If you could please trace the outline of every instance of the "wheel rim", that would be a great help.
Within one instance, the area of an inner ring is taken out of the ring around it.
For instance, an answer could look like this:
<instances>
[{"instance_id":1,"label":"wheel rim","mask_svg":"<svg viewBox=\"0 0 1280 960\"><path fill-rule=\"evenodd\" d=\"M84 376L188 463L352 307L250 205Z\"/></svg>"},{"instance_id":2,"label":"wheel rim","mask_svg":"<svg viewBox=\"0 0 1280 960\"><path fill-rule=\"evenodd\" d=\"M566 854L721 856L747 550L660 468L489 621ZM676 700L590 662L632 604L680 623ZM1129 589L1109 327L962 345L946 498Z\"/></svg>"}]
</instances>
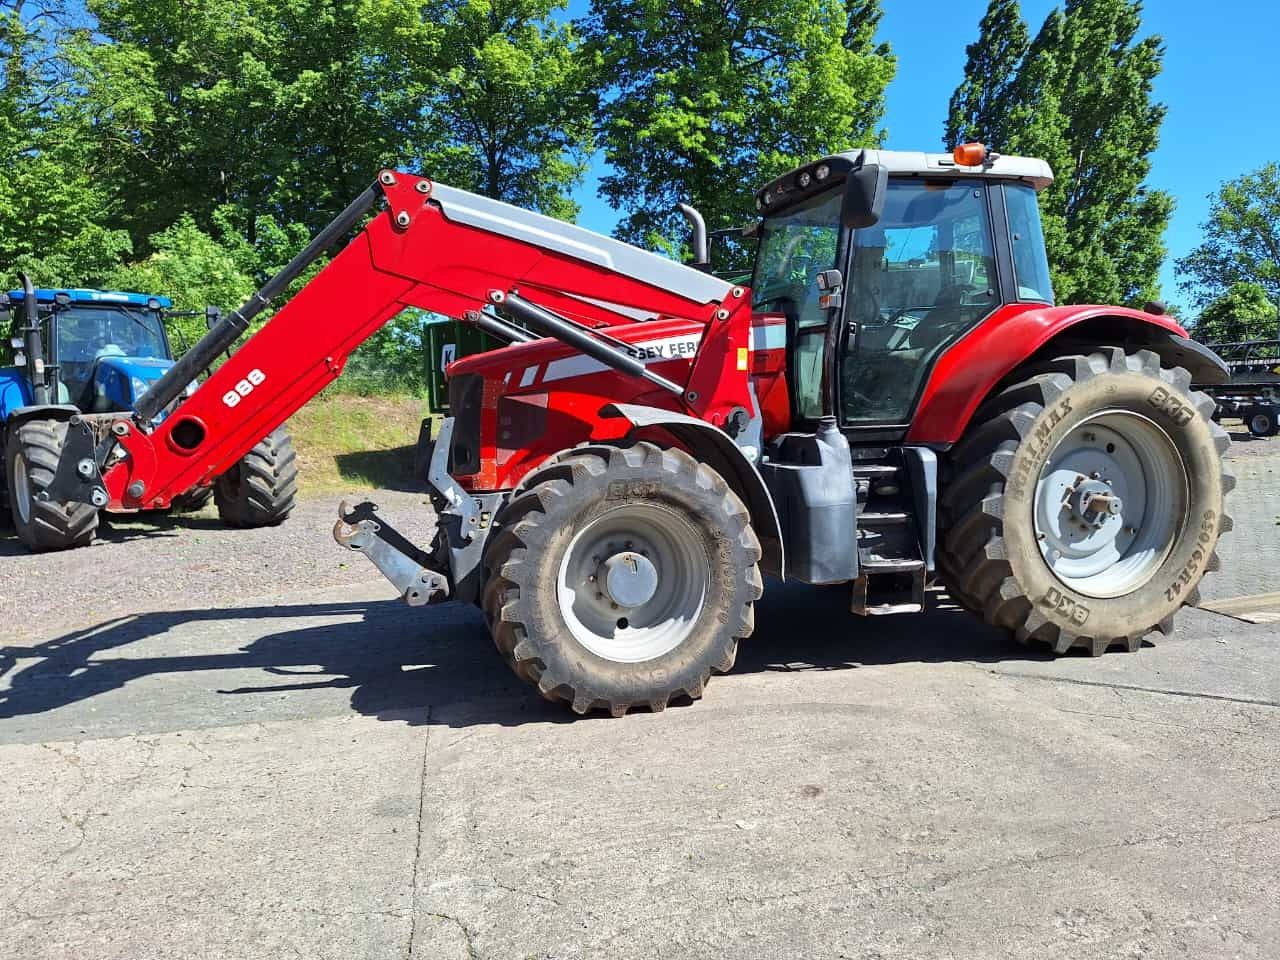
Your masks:
<instances>
[{"instance_id":1,"label":"wheel rim","mask_svg":"<svg viewBox=\"0 0 1280 960\"><path fill-rule=\"evenodd\" d=\"M1266 434L1270 428L1271 424L1271 419L1265 414L1257 413L1250 419L1249 428L1252 433L1260 436Z\"/></svg>"},{"instance_id":2,"label":"wheel rim","mask_svg":"<svg viewBox=\"0 0 1280 960\"><path fill-rule=\"evenodd\" d=\"M572 538L559 569L557 592L560 611L573 638L593 654L612 662L635 663L656 659L676 649L690 635L707 601L709 564L699 533L688 521L671 510L652 504L634 504L613 509L590 522Z\"/></svg>"},{"instance_id":3,"label":"wheel rim","mask_svg":"<svg viewBox=\"0 0 1280 960\"><path fill-rule=\"evenodd\" d=\"M22 454L18 452L14 459L13 466L14 470L13 487L14 507L21 522L25 525L30 524L32 512L32 497L26 462Z\"/></svg>"},{"instance_id":4,"label":"wheel rim","mask_svg":"<svg viewBox=\"0 0 1280 960\"><path fill-rule=\"evenodd\" d=\"M1170 552L1184 524L1189 485L1186 467L1170 437L1151 420L1129 411L1107 411L1089 418L1064 437L1050 454L1037 482L1034 509L1035 529L1041 553L1049 569L1065 585L1079 593L1100 599L1129 593L1151 579Z\"/></svg>"}]
</instances>

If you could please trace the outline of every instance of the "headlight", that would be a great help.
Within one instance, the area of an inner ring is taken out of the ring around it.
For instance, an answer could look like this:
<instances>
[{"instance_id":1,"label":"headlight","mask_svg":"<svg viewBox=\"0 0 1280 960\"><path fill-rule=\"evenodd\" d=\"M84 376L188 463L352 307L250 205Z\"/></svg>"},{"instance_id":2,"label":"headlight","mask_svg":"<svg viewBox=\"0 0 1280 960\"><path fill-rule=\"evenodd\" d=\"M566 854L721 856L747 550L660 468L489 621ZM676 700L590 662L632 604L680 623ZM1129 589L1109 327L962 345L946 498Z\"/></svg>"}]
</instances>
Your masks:
<instances>
[{"instance_id":1,"label":"headlight","mask_svg":"<svg viewBox=\"0 0 1280 960\"><path fill-rule=\"evenodd\" d=\"M144 380L135 376L131 378L131 384L133 392L133 397L135 401L139 399L146 393L149 388L149 384Z\"/></svg>"},{"instance_id":2,"label":"headlight","mask_svg":"<svg viewBox=\"0 0 1280 960\"><path fill-rule=\"evenodd\" d=\"M830 174L830 166L824 163L819 165L816 169L814 174L817 180L820 181L827 179Z\"/></svg>"},{"instance_id":3,"label":"headlight","mask_svg":"<svg viewBox=\"0 0 1280 960\"><path fill-rule=\"evenodd\" d=\"M802 189L809 187L812 182L812 175L807 171L799 173L798 182Z\"/></svg>"}]
</instances>

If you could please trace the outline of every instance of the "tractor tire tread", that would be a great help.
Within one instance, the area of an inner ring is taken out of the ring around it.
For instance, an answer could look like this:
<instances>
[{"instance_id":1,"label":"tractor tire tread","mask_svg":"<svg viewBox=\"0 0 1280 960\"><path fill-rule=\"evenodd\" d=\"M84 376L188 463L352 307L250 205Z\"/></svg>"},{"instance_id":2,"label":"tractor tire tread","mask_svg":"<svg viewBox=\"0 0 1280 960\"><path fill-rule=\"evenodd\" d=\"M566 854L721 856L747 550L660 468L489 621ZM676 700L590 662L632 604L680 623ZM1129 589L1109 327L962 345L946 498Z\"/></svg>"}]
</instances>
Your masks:
<instances>
[{"instance_id":1,"label":"tractor tire tread","mask_svg":"<svg viewBox=\"0 0 1280 960\"><path fill-rule=\"evenodd\" d=\"M486 548L487 581L480 601L499 654L519 677L537 688L545 699L565 702L579 715L598 709L617 717L638 706L659 713L675 698L699 699L712 673L725 673L734 667L739 639L750 636L754 628L754 602L763 594L763 581L758 568L761 551L746 508L721 477L683 451L641 442L626 446L592 445L573 448L548 460L521 483L500 516L501 528ZM536 564L529 559L530 543L543 534L550 515L574 509L576 487L620 467L653 469L710 493L719 500L722 530L735 541L743 559L736 616L720 633L715 649L695 667L641 698L619 698L594 685L588 668L571 673L553 664L522 618L522 593L547 587L537 582Z\"/></svg>"},{"instance_id":2,"label":"tractor tire tread","mask_svg":"<svg viewBox=\"0 0 1280 960\"><path fill-rule=\"evenodd\" d=\"M1159 355L1145 349L1128 354L1119 347L1101 347L1091 354L1063 356L1023 369L1022 377L982 404L969 431L949 456L948 481L940 501L940 518L945 527L938 553L938 569L945 588L960 605L992 625L1011 632L1020 643L1045 645L1058 655L1077 649L1095 657L1115 648L1136 651L1153 630L1168 635L1174 627L1172 614L1128 632L1097 635L1065 629L1035 607L1013 574L1002 535L1004 518L1004 484L1009 478L1014 456L1035 418L1069 387L1105 373L1140 373L1160 379L1190 400L1198 415L1208 421L1215 450L1221 457L1231 443L1225 431L1210 419L1213 400L1190 389L1191 376L1184 368L1162 368ZM1225 495L1235 484L1224 464L1222 488ZM1218 533L1226 533L1234 524L1224 510ZM1215 551L1204 564L1207 572L1221 565ZM1185 598L1189 606L1199 601L1194 589Z\"/></svg>"}]
</instances>

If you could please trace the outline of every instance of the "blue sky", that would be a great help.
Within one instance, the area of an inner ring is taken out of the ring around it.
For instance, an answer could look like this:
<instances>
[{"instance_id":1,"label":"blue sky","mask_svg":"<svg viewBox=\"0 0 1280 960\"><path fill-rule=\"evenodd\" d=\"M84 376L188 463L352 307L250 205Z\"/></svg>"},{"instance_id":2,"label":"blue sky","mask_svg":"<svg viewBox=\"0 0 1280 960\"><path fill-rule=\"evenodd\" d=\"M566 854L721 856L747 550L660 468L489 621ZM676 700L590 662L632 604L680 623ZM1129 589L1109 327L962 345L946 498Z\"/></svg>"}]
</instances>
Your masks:
<instances>
[{"instance_id":1,"label":"blue sky","mask_svg":"<svg viewBox=\"0 0 1280 960\"><path fill-rule=\"evenodd\" d=\"M1199 243L1199 227L1208 212L1207 197L1221 182L1280 158L1280 4L1273 0L1218 0L1210 5L1181 0L1147 0L1144 32L1162 35L1167 47L1164 72L1156 83L1156 96L1169 107L1149 183L1174 195L1178 204L1166 239L1171 252L1162 274L1163 296L1172 302L1182 303L1173 262ZM898 75L887 91L888 147L900 149L939 149L949 96L962 76L966 45L974 40L988 0L886 0L879 38L890 42L898 58ZM599 162L576 196L582 207L581 224L608 233L619 217L595 195ZM1023 12L1034 32L1056 3L1049 0L1023 0ZM574 2L571 12L586 4Z\"/></svg>"}]
</instances>

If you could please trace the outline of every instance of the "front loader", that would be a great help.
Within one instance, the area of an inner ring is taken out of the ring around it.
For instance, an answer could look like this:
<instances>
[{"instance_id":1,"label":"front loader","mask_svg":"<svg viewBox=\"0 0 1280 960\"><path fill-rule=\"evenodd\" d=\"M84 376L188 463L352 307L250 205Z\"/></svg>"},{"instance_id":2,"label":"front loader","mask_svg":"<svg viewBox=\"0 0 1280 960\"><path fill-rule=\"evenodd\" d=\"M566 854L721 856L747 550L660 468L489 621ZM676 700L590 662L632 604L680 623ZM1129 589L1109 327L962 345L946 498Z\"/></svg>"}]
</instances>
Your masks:
<instances>
[{"instance_id":1,"label":"front loader","mask_svg":"<svg viewBox=\"0 0 1280 960\"><path fill-rule=\"evenodd\" d=\"M69 434L63 462L93 461L78 494L145 509L220 474L336 377L357 344L407 306L466 320L506 345L448 366L450 417L441 424L425 468L438 524L431 544L413 546L371 504L343 505L334 537L369 558L412 606L455 600L481 606L503 659L547 698L615 714L700 696L710 674L731 669L739 640L749 636L765 576L846 587L856 614L919 612L932 582L989 623L1056 652L1137 649L1151 631L1166 631L1215 559L1230 481L1221 464L1229 439L1211 419L1214 403L1190 386L1224 379L1223 363L1159 310L1054 305L1035 197L1052 179L1046 164L965 145L950 156L865 150L823 158L770 183L758 193L757 261L748 287L590 232L413 175L388 170L244 307L226 317L141 399L133 415L87 418L84 435ZM319 255L342 245L329 264L161 423L153 418Z\"/></svg>"}]
</instances>

